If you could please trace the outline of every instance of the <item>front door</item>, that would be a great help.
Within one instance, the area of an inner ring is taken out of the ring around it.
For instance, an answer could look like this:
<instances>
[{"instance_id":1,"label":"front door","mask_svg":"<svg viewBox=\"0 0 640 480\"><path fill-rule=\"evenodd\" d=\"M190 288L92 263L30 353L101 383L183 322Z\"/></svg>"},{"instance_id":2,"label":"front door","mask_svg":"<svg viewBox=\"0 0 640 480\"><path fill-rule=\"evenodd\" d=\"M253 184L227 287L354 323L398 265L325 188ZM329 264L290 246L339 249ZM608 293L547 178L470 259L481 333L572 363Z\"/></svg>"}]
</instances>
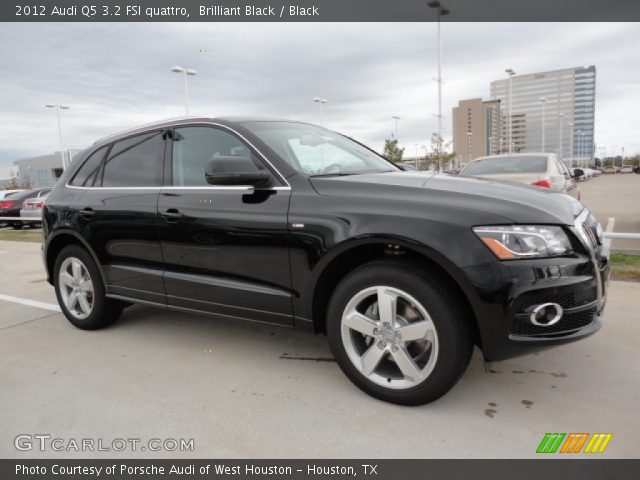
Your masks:
<instances>
[{"instance_id":1,"label":"front door","mask_svg":"<svg viewBox=\"0 0 640 480\"><path fill-rule=\"evenodd\" d=\"M287 214L290 192L274 175L270 186L262 188L208 185L205 179L205 169L208 161L217 156L251 157L261 168L266 168L252 149L233 133L225 129L202 126L175 128L172 134L171 159L165 174L165 186L160 193L158 204L160 241L165 265L164 282L168 305L218 314L225 316L288 325L292 324L290 275L287 239Z\"/></svg>"}]
</instances>

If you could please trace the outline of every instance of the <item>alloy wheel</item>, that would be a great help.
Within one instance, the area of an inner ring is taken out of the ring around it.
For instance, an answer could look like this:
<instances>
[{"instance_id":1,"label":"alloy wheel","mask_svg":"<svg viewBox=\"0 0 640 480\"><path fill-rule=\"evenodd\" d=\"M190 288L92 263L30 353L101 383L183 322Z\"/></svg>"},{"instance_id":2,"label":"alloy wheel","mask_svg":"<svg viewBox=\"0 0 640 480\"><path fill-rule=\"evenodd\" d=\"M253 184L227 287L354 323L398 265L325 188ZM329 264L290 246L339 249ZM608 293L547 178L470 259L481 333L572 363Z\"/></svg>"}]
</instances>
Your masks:
<instances>
[{"instance_id":1,"label":"alloy wheel","mask_svg":"<svg viewBox=\"0 0 640 480\"><path fill-rule=\"evenodd\" d=\"M431 375L438 358L438 335L434 324L426 309L414 297L399 289L387 286L375 286L364 289L353 296L345 308L341 320L341 335L344 348L351 362L361 374L369 380L385 388L404 389L414 387L423 382Z\"/></svg>"},{"instance_id":2,"label":"alloy wheel","mask_svg":"<svg viewBox=\"0 0 640 480\"><path fill-rule=\"evenodd\" d=\"M94 285L88 270L81 260L75 257L69 257L64 260L59 271L59 288L62 300L69 313L75 318L79 320L84 320L91 314L94 302Z\"/></svg>"}]
</instances>

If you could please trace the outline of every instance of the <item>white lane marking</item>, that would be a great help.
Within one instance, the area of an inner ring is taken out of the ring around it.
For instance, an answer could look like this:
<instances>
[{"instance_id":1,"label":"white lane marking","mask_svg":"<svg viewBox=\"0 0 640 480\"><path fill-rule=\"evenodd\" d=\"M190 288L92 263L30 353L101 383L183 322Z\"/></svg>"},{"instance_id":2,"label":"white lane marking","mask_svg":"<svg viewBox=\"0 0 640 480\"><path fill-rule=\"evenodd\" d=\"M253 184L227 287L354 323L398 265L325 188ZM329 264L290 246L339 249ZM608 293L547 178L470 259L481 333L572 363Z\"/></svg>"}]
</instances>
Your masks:
<instances>
[{"instance_id":1,"label":"white lane marking","mask_svg":"<svg viewBox=\"0 0 640 480\"><path fill-rule=\"evenodd\" d=\"M612 233L614 228L615 222L615 218L613 217L609 217L608 220L605 230L606 233ZM612 247L611 246L611 238L606 238L604 242L604 245L608 248Z\"/></svg>"},{"instance_id":2,"label":"white lane marking","mask_svg":"<svg viewBox=\"0 0 640 480\"><path fill-rule=\"evenodd\" d=\"M5 301L24 305L51 311L59 312L61 311L60 307L56 304L49 303L32 300L13 296L2 294L0 294L0 299Z\"/></svg>"}]
</instances>

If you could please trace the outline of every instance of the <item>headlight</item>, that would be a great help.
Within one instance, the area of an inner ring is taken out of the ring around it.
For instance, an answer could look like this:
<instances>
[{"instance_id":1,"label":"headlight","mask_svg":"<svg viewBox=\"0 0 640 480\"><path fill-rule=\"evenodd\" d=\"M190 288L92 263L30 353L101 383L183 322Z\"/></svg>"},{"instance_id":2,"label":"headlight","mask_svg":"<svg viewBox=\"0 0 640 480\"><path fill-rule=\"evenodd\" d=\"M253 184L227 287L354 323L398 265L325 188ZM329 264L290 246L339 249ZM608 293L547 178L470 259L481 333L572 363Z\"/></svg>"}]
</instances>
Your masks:
<instances>
[{"instance_id":1,"label":"headlight","mask_svg":"<svg viewBox=\"0 0 640 480\"><path fill-rule=\"evenodd\" d=\"M512 226L485 226L472 228L474 232L500 260L504 260L551 257L565 255L573 253L569 239L561 227L553 226L519 225Z\"/></svg>"}]
</instances>

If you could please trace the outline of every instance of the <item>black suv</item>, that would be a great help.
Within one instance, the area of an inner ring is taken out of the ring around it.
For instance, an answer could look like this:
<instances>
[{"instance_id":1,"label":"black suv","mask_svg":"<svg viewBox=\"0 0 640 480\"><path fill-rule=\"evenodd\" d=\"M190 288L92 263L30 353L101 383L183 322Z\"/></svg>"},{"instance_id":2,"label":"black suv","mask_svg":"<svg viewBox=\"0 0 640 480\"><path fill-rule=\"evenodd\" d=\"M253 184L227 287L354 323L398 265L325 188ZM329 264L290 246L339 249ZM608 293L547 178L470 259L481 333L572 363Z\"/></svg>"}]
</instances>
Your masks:
<instances>
[{"instance_id":1,"label":"black suv","mask_svg":"<svg viewBox=\"0 0 640 480\"><path fill-rule=\"evenodd\" d=\"M130 303L275 324L326 333L335 358L346 375L362 390L385 401L410 405L431 402L447 392L464 372L476 343L487 360L498 360L585 337L599 330L609 268L600 226L580 202L566 195L537 187L420 172L405 172L355 140L317 126L289 121L233 118L184 118L141 127L100 140L76 158L48 198L44 213L44 255L48 275L65 316L80 329L96 329L112 323Z\"/></svg>"}]
</instances>

